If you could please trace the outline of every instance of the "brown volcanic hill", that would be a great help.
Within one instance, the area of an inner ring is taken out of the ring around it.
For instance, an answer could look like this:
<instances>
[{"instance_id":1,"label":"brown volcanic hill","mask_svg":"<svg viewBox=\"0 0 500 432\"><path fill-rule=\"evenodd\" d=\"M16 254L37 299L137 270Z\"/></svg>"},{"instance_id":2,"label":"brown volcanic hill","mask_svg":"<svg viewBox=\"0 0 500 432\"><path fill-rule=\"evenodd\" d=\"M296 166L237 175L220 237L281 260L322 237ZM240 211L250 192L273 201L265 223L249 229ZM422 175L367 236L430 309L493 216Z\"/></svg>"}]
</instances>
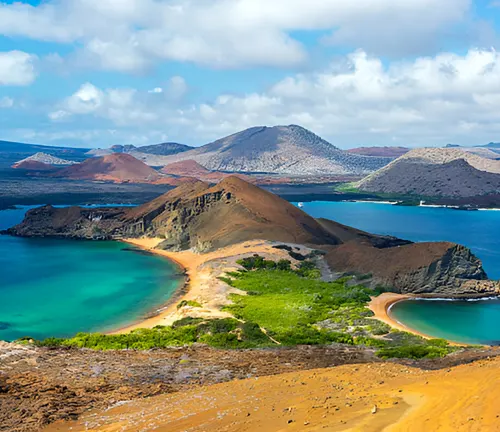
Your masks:
<instances>
[{"instance_id":1,"label":"brown volcanic hill","mask_svg":"<svg viewBox=\"0 0 500 432\"><path fill-rule=\"evenodd\" d=\"M159 173L139 160L128 154L122 153L115 153L101 157L88 159L80 164L69 167L62 170L57 173L58 177L71 179L88 180L113 181L118 183L125 182L136 182L140 183L147 182L155 182L159 181L161 177Z\"/></svg>"},{"instance_id":2,"label":"brown volcanic hill","mask_svg":"<svg viewBox=\"0 0 500 432\"><path fill-rule=\"evenodd\" d=\"M462 198L496 194L500 193L500 174L492 173L478 170L462 159L453 160L449 162L441 164L425 163L403 158L397 160L384 169L358 183L359 189L363 191L431 197L447 197Z\"/></svg>"},{"instance_id":3,"label":"brown volcanic hill","mask_svg":"<svg viewBox=\"0 0 500 432\"><path fill-rule=\"evenodd\" d=\"M410 151L410 149L405 147L389 147L362 147L350 149L346 150L348 153L367 156L378 157L382 157L397 158L404 155Z\"/></svg>"},{"instance_id":4,"label":"brown volcanic hill","mask_svg":"<svg viewBox=\"0 0 500 432\"><path fill-rule=\"evenodd\" d=\"M288 202L237 177L232 176L225 179L215 186L209 187L206 183L196 182L182 186L176 190L168 193L154 201L131 211L126 217L129 227L127 235L143 235L154 236L163 235L167 238L162 247L180 249L195 248L199 250L217 249L228 245L254 239L271 240L303 244L338 244L339 240L322 227L317 221Z\"/></svg>"},{"instance_id":5,"label":"brown volcanic hill","mask_svg":"<svg viewBox=\"0 0 500 432\"><path fill-rule=\"evenodd\" d=\"M29 211L21 224L9 230L9 234L31 237L45 236L98 239L107 239L147 237L159 237L164 239L160 247L170 250L192 250L196 252L204 252L251 240L265 240L319 247L327 252L326 259L333 271L361 273L372 273L374 285L382 284L402 292L430 292L457 296L463 294L496 293L499 286L485 280L486 276L479 260L466 248L448 243L415 244L390 237L378 236L367 233L325 219L316 220L288 202L237 177L230 177L212 187L203 182L192 180L146 204L132 209L86 209L75 207L58 209L48 206Z\"/></svg>"},{"instance_id":6,"label":"brown volcanic hill","mask_svg":"<svg viewBox=\"0 0 500 432\"><path fill-rule=\"evenodd\" d=\"M211 171L207 169L197 162L193 160L186 160L184 161L177 162L164 166L161 171L166 174L182 176L199 178L207 175L211 173Z\"/></svg>"}]
</instances>

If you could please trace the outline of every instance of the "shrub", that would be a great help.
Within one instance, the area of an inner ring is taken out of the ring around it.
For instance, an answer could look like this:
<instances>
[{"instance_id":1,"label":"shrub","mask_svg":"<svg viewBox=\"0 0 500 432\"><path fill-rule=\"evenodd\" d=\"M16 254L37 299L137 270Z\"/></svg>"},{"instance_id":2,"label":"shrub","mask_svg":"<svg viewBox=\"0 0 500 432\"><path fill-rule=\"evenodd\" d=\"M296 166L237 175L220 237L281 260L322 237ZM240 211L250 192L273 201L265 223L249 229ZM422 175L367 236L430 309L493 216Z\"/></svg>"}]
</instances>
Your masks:
<instances>
[{"instance_id":1,"label":"shrub","mask_svg":"<svg viewBox=\"0 0 500 432\"><path fill-rule=\"evenodd\" d=\"M180 308L187 307L202 308L202 306L199 302L191 300L183 300L177 305L177 309L182 309Z\"/></svg>"},{"instance_id":2,"label":"shrub","mask_svg":"<svg viewBox=\"0 0 500 432\"><path fill-rule=\"evenodd\" d=\"M426 358L430 359L435 358L445 357L450 351L445 348L435 347L436 346L416 345L407 345L391 348L384 348L380 350L376 353L378 357L383 359L398 358L421 359Z\"/></svg>"}]
</instances>

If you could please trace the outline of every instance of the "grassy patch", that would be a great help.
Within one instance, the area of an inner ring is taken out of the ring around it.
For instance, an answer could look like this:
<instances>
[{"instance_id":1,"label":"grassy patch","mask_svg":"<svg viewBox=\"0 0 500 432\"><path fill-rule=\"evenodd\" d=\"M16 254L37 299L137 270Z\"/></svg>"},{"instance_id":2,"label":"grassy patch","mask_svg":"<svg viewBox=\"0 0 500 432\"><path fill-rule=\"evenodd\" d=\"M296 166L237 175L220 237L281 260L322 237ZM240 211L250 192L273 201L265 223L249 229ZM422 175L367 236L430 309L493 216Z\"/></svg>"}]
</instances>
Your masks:
<instances>
[{"instance_id":1,"label":"grassy patch","mask_svg":"<svg viewBox=\"0 0 500 432\"><path fill-rule=\"evenodd\" d=\"M372 290L360 285L352 287L350 276L333 282L325 282L319 279L320 273L312 260L303 260L294 269L288 260L276 262L255 255L238 262L245 270L229 273L220 279L243 292L247 295L231 295L232 304L226 308L235 318L210 320L199 318L187 317L168 327L160 326L150 329L140 329L124 335L79 334L69 339L49 339L35 343L41 346L64 346L104 350L113 349L131 349L144 350L202 343L219 348L254 348L280 345L285 346L340 343L373 347L381 358L432 358L445 356L454 349L442 340L427 340L409 333L392 330L389 326L373 318L373 313L366 307L371 295L378 295L378 290ZM197 302L180 302L179 307L187 306L202 307Z\"/></svg>"}]
</instances>

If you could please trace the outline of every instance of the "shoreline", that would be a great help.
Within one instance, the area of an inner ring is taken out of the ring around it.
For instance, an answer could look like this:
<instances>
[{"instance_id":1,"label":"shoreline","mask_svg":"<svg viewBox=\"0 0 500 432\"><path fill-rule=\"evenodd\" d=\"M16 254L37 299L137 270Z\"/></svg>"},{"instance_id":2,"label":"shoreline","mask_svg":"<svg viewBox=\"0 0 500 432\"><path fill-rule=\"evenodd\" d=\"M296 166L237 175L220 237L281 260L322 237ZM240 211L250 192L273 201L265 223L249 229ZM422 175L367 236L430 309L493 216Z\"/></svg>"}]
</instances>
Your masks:
<instances>
[{"instance_id":1,"label":"shoreline","mask_svg":"<svg viewBox=\"0 0 500 432\"><path fill-rule=\"evenodd\" d=\"M473 301L488 300L490 297L470 298L459 299L461 298L450 299L431 297L426 298L421 295L402 294L392 293L384 293L377 297L372 297L372 299L368 305L368 308L375 314L374 318L385 323L398 330L410 333L428 339L439 339L438 337L429 335L414 329L393 318L390 313L390 309L396 304L404 301L413 300L425 300L430 301L434 300L461 301ZM451 346L468 346L469 344L446 339Z\"/></svg>"},{"instance_id":2,"label":"shoreline","mask_svg":"<svg viewBox=\"0 0 500 432\"><path fill-rule=\"evenodd\" d=\"M411 328L396 320L389 313L391 307L400 302L409 300L418 296L406 294L388 293L384 293L377 297L373 297L367 307L375 314L373 318L383 322L398 330L411 333L422 337L426 339L432 339L431 336L423 333Z\"/></svg>"},{"instance_id":3,"label":"shoreline","mask_svg":"<svg viewBox=\"0 0 500 432\"><path fill-rule=\"evenodd\" d=\"M171 252L155 248L164 240L159 238L142 238L140 239L124 239L120 241L148 252L169 259L181 268L186 277L184 285L178 288L173 294L170 300L157 310L155 316L147 316L130 324L105 332L105 334L112 335L128 333L141 328L152 328L159 325L168 326L181 319L188 317L208 319L220 319L233 317L230 313L223 311L223 307L231 303L229 299L229 294L245 294L221 281L217 278L228 271L236 271L239 267L235 262L242 257L257 254L269 257L286 258L286 251L275 249L272 243L258 240L251 241L225 247L212 252L204 253L194 253L193 251ZM178 309L177 307L181 301L193 301L203 305L199 307L193 307L188 305Z\"/></svg>"}]
</instances>

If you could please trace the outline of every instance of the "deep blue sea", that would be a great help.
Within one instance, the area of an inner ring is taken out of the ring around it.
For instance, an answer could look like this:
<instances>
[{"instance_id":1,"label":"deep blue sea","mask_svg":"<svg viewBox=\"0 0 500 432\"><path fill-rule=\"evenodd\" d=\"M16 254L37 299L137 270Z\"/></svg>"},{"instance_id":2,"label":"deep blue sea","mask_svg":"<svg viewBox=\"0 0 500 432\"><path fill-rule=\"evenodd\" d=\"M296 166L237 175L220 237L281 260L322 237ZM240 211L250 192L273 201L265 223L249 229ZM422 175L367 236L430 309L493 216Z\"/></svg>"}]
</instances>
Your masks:
<instances>
[{"instance_id":1,"label":"deep blue sea","mask_svg":"<svg viewBox=\"0 0 500 432\"><path fill-rule=\"evenodd\" d=\"M81 331L103 331L115 329L134 322L167 302L183 280L177 267L166 259L130 249L127 245L116 242L99 242L46 239L26 239L0 235L0 340L12 340L26 336L41 339L48 337L67 337ZM5 229L21 221L26 210L0 210L0 229Z\"/></svg>"},{"instance_id":2,"label":"deep blue sea","mask_svg":"<svg viewBox=\"0 0 500 432\"><path fill-rule=\"evenodd\" d=\"M377 203L335 202L305 202L303 209L312 216L328 218L370 232L387 235L391 235L414 241L452 241L469 247L481 259L490 278L500 280L500 211L463 211L441 208L395 206ZM396 303L391 310L391 315L402 323L425 334L458 342L474 344L500 344L500 300L490 300L473 302L459 301L433 301L421 300Z\"/></svg>"},{"instance_id":3,"label":"deep blue sea","mask_svg":"<svg viewBox=\"0 0 500 432\"><path fill-rule=\"evenodd\" d=\"M482 260L489 277L493 279L500 279L500 211L462 211L443 208L413 207L398 206L376 203L354 202L310 202L304 204L303 210L315 217L323 217L370 232L385 235L391 235L416 242L429 241L452 241L467 246Z\"/></svg>"}]
</instances>

